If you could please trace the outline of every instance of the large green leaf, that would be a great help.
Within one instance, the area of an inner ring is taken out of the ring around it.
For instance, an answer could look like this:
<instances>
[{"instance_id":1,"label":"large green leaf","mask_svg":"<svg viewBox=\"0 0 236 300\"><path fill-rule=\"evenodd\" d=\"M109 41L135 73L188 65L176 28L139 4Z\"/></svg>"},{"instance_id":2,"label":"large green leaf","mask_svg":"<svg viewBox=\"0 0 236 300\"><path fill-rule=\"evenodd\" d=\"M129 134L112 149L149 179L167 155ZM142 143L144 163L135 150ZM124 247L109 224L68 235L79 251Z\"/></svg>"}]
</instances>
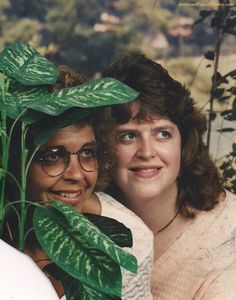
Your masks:
<instances>
[{"instance_id":1,"label":"large green leaf","mask_svg":"<svg viewBox=\"0 0 236 300\"><path fill-rule=\"evenodd\" d=\"M65 88L59 91L50 94L42 98L41 102L35 101L27 107L35 110L43 112L50 115L58 115L70 108L74 107L87 108L91 108L124 103L129 102L133 100L137 97L138 93L121 82L113 78L107 77L89 81L76 87Z\"/></svg>"},{"instance_id":2,"label":"large green leaf","mask_svg":"<svg viewBox=\"0 0 236 300\"><path fill-rule=\"evenodd\" d=\"M135 257L129 253L123 250L119 247L109 238L104 234L92 223L82 214L74 211L74 210L71 206L59 201L53 201L52 206L57 209L64 215L67 220L69 225L76 231L80 232L89 244L93 247L102 251L107 254L116 262L121 266L131 272L136 273L137 271L137 261Z\"/></svg>"},{"instance_id":3,"label":"large green leaf","mask_svg":"<svg viewBox=\"0 0 236 300\"><path fill-rule=\"evenodd\" d=\"M60 71L50 62L27 44L19 43L6 47L0 54L0 71L9 77L9 87L6 92L4 104L0 103L0 109L5 109L8 117L15 119L22 115L21 119L26 123L33 123L41 119L43 114L57 116L71 108L76 107L87 109L130 102L138 96L138 93L118 80L111 78L103 78L89 81L79 86L66 88L56 92L49 92L47 86L56 82ZM0 97L2 97L1 92L0 90Z\"/></svg>"},{"instance_id":4,"label":"large green leaf","mask_svg":"<svg viewBox=\"0 0 236 300\"><path fill-rule=\"evenodd\" d=\"M119 265L115 262L106 254L95 247L97 241L94 241L95 246L91 246L80 232L76 229L70 226L65 217L58 210L53 207L47 207L45 208L36 208L34 214L34 225L36 236L40 243L43 249L51 260L56 263L59 267L71 276L90 286L107 294L120 296L122 284L121 281L121 273ZM87 223L89 221L84 217Z\"/></svg>"},{"instance_id":5,"label":"large green leaf","mask_svg":"<svg viewBox=\"0 0 236 300\"><path fill-rule=\"evenodd\" d=\"M11 81L10 87L6 93L5 98L5 104L4 108L6 109L7 116L8 116L13 119L15 119L35 101L41 101L45 98L49 97L49 93L48 92L45 88L33 87L28 87L20 84L16 82ZM26 120L28 119L28 113L26 113L21 119L25 121ZM0 109L2 109L1 105Z\"/></svg>"},{"instance_id":6,"label":"large green leaf","mask_svg":"<svg viewBox=\"0 0 236 300\"><path fill-rule=\"evenodd\" d=\"M23 84L28 85L54 84L58 78L59 72L55 65L54 65L44 57L40 55L37 51L32 48L27 44L21 43L16 43L4 48L0 55L0 71L10 77Z\"/></svg>"},{"instance_id":7,"label":"large green leaf","mask_svg":"<svg viewBox=\"0 0 236 300\"><path fill-rule=\"evenodd\" d=\"M116 296L106 294L96 289L92 288L89 286L72 277L65 272L56 265L52 263L46 266L45 269L48 273L53 275L55 278L61 282L64 288L66 297L67 300L100 300L121 300L121 298Z\"/></svg>"},{"instance_id":8,"label":"large green leaf","mask_svg":"<svg viewBox=\"0 0 236 300\"><path fill-rule=\"evenodd\" d=\"M50 115L56 116L73 107L86 108L92 108L117 104L127 103L133 100L137 97L138 93L114 78L110 78L103 78L89 81L77 87L65 88L57 92L49 93L46 89L35 87L30 88L25 86L15 85L13 89L10 87L6 95L6 105L7 115L15 119L26 108Z\"/></svg>"}]
</instances>

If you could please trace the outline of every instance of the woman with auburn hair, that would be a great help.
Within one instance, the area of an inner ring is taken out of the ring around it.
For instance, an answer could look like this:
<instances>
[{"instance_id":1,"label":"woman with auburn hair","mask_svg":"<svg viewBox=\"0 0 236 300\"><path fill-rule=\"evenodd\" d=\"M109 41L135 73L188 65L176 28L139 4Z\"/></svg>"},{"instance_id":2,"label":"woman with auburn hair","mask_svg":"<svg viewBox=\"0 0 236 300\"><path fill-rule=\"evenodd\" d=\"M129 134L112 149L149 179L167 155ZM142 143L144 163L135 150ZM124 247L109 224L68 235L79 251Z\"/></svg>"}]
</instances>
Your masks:
<instances>
[{"instance_id":1,"label":"woman with auburn hair","mask_svg":"<svg viewBox=\"0 0 236 300\"><path fill-rule=\"evenodd\" d=\"M115 133L114 148L117 159L112 172L112 181L108 189L109 193L141 217L154 234L154 262L151 283L152 293L155 299L174 300L179 299L233 300L236 296L236 196L223 189L223 180L219 177L217 169L206 149L203 140L203 136L206 130L206 120L204 115L196 108L188 90L177 81L173 79L161 65L147 58L141 53L129 53L115 60L103 74L120 80L140 93L134 102L117 106L112 108L112 115L115 123L114 128Z\"/></svg>"}]
</instances>

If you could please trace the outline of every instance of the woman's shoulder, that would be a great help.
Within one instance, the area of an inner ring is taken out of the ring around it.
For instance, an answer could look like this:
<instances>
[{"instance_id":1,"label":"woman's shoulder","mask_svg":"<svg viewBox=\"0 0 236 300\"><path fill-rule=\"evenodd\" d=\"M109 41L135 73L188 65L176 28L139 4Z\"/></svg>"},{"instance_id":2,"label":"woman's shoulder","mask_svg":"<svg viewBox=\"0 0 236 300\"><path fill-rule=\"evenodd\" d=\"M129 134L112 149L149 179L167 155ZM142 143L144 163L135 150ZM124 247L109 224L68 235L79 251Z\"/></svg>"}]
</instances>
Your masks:
<instances>
[{"instance_id":1,"label":"woman's shoulder","mask_svg":"<svg viewBox=\"0 0 236 300\"><path fill-rule=\"evenodd\" d=\"M236 234L236 220L235 216L236 212L236 195L226 190L222 195L221 199L217 205L212 210L208 211L202 211L197 217L195 223L193 227L197 230L200 229L205 231L205 234L212 232L217 233L216 237L220 239L220 236L224 237L232 233Z\"/></svg>"},{"instance_id":2,"label":"woman's shoulder","mask_svg":"<svg viewBox=\"0 0 236 300\"><path fill-rule=\"evenodd\" d=\"M175 245L178 249L183 249L178 244L187 245L183 247L188 251L189 247L196 251L200 256L204 256L206 251L212 256L216 255L218 256L220 252L225 255L229 256L236 251L236 220L235 216L236 212L236 195L233 194L225 190L225 195L223 196L221 201L211 210L207 211L199 211L199 212L187 228L180 237ZM177 249L174 246L175 251Z\"/></svg>"},{"instance_id":3,"label":"woman's shoulder","mask_svg":"<svg viewBox=\"0 0 236 300\"><path fill-rule=\"evenodd\" d=\"M236 195L227 190L225 190L221 195L218 204L211 210L198 212L196 220L197 220L196 225L201 223L203 227L204 226L207 225L210 227L214 228L217 226L221 226L221 223L224 222L224 224L228 223L235 227L236 227L236 220L235 216L236 210Z\"/></svg>"},{"instance_id":4,"label":"woman's shoulder","mask_svg":"<svg viewBox=\"0 0 236 300\"><path fill-rule=\"evenodd\" d=\"M235 216L236 212L236 195L233 194L225 190L225 195L216 207L210 211L205 211L201 212L192 228L194 233L200 237L199 243L203 243L203 246L209 249L210 252L221 253L224 257L229 256L236 251L236 220ZM233 256L235 260L235 253L233 255Z\"/></svg>"},{"instance_id":5,"label":"woman's shoulder","mask_svg":"<svg viewBox=\"0 0 236 300\"><path fill-rule=\"evenodd\" d=\"M235 204L233 205L236 205L236 194L234 194L231 192L227 190L225 190L226 200L231 201Z\"/></svg>"},{"instance_id":6,"label":"woman's shoulder","mask_svg":"<svg viewBox=\"0 0 236 300\"><path fill-rule=\"evenodd\" d=\"M101 205L101 215L113 218L122 223L132 231L134 247L142 248L146 248L147 252L151 251L153 247L153 235L151 231L140 218L136 215L130 210L109 195L102 192L95 193L98 197Z\"/></svg>"},{"instance_id":7,"label":"woman's shoulder","mask_svg":"<svg viewBox=\"0 0 236 300\"><path fill-rule=\"evenodd\" d=\"M221 212L220 217L225 221L229 222L234 226L236 227L236 220L235 216L236 210L236 195L227 190L225 190L225 196L224 196L222 201L219 204L219 206L223 208Z\"/></svg>"}]
</instances>

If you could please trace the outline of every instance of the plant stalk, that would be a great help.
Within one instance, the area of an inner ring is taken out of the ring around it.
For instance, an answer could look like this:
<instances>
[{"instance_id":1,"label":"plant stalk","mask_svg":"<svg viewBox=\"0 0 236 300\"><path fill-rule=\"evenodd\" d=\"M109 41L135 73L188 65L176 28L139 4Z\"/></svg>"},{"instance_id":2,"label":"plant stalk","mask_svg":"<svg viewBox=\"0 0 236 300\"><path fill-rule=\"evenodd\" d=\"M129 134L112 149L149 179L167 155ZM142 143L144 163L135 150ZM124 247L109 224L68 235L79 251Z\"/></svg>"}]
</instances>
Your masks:
<instances>
[{"instance_id":1,"label":"plant stalk","mask_svg":"<svg viewBox=\"0 0 236 300\"><path fill-rule=\"evenodd\" d=\"M1 138L1 159L0 172L1 170L0 177L0 185L1 189L0 194L0 239L3 235L3 225L5 213L5 200L6 202L5 196L6 176L8 168L9 151L8 146L8 139L6 122L7 118L5 106L5 99L7 83L7 79L2 73L1 84L2 96L1 103L2 101L1 117L1 130L0 134Z\"/></svg>"},{"instance_id":2,"label":"plant stalk","mask_svg":"<svg viewBox=\"0 0 236 300\"><path fill-rule=\"evenodd\" d=\"M25 222L27 210L26 201L26 175L27 177L26 171L26 167L27 155L28 151L25 147L25 138L27 130L26 131L26 126L24 122L22 122L21 129L21 177L20 198L20 209L19 230L19 249L20 251L24 251L25 243Z\"/></svg>"}]
</instances>

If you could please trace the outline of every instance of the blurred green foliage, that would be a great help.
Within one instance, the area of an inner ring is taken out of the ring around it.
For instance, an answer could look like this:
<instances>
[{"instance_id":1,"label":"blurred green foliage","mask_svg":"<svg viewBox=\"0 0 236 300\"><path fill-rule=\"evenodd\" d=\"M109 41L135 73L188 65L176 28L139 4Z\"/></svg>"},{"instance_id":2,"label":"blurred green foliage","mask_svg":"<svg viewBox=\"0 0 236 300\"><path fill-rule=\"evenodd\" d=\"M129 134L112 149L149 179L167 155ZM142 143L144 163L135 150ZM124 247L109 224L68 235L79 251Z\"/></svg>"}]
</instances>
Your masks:
<instances>
[{"instance_id":1,"label":"blurred green foliage","mask_svg":"<svg viewBox=\"0 0 236 300\"><path fill-rule=\"evenodd\" d=\"M38 49L41 53L56 63L65 63L75 68L80 68L89 76L95 76L96 72L100 72L111 61L113 57L126 50L137 49L141 50L147 55L154 59L160 59L172 56L187 55L202 55L204 50L214 42L214 34L205 26L199 27L193 30L189 29L191 34L181 36L182 32L173 35L173 29L189 26L186 22L193 22L198 17L199 7L187 8L178 6L178 0L132 0L128 1L122 0L21 0L1 0L0 5L0 50L9 44L17 41L30 42L31 46ZM227 50L233 49L233 43Z\"/></svg>"}]
</instances>

